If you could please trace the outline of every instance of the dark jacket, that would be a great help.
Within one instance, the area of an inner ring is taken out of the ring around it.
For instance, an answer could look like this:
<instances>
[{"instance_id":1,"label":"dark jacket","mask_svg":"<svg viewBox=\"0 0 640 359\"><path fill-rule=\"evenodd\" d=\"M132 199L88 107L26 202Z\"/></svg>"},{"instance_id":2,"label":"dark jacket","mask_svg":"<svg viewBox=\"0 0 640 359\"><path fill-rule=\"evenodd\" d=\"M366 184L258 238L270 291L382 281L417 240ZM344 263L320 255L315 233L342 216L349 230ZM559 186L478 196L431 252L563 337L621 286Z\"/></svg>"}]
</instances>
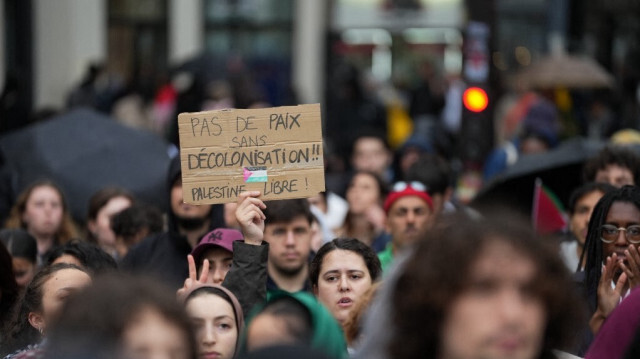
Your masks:
<instances>
[{"instance_id":1,"label":"dark jacket","mask_svg":"<svg viewBox=\"0 0 640 359\"><path fill-rule=\"evenodd\" d=\"M597 308L597 291L589 290L586 284L585 271L578 271L573 274L573 282L586 300L587 306L585 314L585 318L590 319ZM577 342L575 348L571 348L570 353L583 358L594 339L593 333L588 323L582 328L581 333L577 337Z\"/></svg>"},{"instance_id":2,"label":"dark jacket","mask_svg":"<svg viewBox=\"0 0 640 359\"><path fill-rule=\"evenodd\" d=\"M271 299L273 295L282 292L288 292L280 288L279 288L277 284L267 272L266 285L266 298L268 302ZM312 286L310 280L307 276L302 288L297 292L307 292L312 293ZM316 254L314 251L310 251L307 265L310 265L311 261L312 261Z\"/></svg>"},{"instance_id":3,"label":"dark jacket","mask_svg":"<svg viewBox=\"0 0 640 359\"><path fill-rule=\"evenodd\" d=\"M168 189L167 198L169 202L168 221L168 231L147 238L131 248L121 264L122 269L135 273L153 275L172 288L178 289L182 287L186 278L188 278L188 267L187 256L192 249L185 236L179 233L177 226L177 221L170 204L170 198L171 188L181 174L180 156L178 155L171 160L168 173ZM208 231L224 226L223 205L213 205L210 215L210 227Z\"/></svg>"},{"instance_id":4,"label":"dark jacket","mask_svg":"<svg viewBox=\"0 0 640 359\"><path fill-rule=\"evenodd\" d=\"M256 305L264 305L267 298L266 286L267 276L267 266L269 246L267 242L263 240L262 245L258 246L246 244L242 241L233 241L233 255L232 266L226 276L222 285L233 293L241 304L244 313L246 317Z\"/></svg>"}]
</instances>

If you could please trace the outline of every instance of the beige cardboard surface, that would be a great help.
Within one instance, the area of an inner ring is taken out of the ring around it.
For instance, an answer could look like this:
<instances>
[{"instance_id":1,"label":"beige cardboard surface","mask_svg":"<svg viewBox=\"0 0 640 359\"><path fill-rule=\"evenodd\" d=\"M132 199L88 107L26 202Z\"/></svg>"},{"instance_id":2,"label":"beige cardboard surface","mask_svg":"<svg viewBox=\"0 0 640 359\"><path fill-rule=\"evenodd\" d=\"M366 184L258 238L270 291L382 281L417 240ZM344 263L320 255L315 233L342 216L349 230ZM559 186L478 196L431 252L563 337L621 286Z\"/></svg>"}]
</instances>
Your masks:
<instances>
[{"instance_id":1,"label":"beige cardboard surface","mask_svg":"<svg viewBox=\"0 0 640 359\"><path fill-rule=\"evenodd\" d=\"M233 109L192 113L182 113L178 115L184 202L194 204L209 204L235 202L239 193L246 190L261 190L263 200L310 197L325 189L320 104L305 105L255 109Z\"/></svg>"}]
</instances>

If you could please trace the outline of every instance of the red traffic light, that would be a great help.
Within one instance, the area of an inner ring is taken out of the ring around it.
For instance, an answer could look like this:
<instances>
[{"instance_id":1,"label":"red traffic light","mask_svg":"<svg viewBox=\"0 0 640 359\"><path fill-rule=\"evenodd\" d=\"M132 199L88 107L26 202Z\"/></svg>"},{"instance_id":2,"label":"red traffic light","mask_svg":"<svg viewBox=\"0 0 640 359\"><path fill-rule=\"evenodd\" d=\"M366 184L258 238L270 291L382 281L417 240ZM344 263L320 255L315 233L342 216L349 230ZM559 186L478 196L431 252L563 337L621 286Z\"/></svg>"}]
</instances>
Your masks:
<instances>
[{"instance_id":1,"label":"red traffic light","mask_svg":"<svg viewBox=\"0 0 640 359\"><path fill-rule=\"evenodd\" d=\"M482 88L476 87L469 87L463 94L463 103L465 107L469 110L473 112L480 112L486 109L488 105L489 100L486 92Z\"/></svg>"}]
</instances>

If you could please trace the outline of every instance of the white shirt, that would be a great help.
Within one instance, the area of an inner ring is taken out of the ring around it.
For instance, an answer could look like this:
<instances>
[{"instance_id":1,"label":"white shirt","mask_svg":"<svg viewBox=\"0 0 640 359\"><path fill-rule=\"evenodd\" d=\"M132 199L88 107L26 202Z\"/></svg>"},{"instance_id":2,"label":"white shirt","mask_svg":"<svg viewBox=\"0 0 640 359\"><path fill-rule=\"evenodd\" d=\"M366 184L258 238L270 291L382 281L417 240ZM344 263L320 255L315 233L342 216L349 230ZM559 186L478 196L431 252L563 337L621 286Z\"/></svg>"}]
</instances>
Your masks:
<instances>
[{"instance_id":1,"label":"white shirt","mask_svg":"<svg viewBox=\"0 0 640 359\"><path fill-rule=\"evenodd\" d=\"M579 262L579 258L577 252L578 243L575 239L571 241L565 241L561 242L560 247L560 254L563 261L567 267L571 272L575 272Z\"/></svg>"}]
</instances>

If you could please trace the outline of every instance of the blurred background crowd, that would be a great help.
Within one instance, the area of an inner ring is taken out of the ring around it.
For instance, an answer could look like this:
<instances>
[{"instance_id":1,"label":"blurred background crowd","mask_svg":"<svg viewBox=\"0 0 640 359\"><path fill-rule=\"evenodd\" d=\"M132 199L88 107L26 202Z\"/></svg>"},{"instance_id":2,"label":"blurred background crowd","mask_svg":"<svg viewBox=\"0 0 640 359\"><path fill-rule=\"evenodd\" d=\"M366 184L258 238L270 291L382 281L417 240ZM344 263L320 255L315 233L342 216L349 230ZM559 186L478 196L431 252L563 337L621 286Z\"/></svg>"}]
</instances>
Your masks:
<instances>
[{"instance_id":1,"label":"blurred background crowd","mask_svg":"<svg viewBox=\"0 0 640 359\"><path fill-rule=\"evenodd\" d=\"M0 60L1 110L0 133L9 133L82 107L90 108L122 124L152 133L167 143L178 145L176 113L229 107L244 108L318 102L322 104L327 177L332 178L352 169L353 139L363 132L378 132L392 158L385 180L402 179L402 171L417 153L426 152L442 155L453 167L455 195L467 203L499 172L516 162L519 154L554 149L566 140L577 137L604 142L621 130L620 141L635 142L638 113L635 28L637 5L623 1L588 4L567 0L549 2L544 0L496 1L479 4L460 0L438 1L364 1L337 0L318 4L311 1L170 1L166 0L62 2L4 0L3 4L2 55ZM32 178L15 179L14 197ZM484 95L464 94L476 102L463 101L463 93L470 88L478 88ZM339 184L328 181L328 189L344 194Z\"/></svg>"}]
</instances>

